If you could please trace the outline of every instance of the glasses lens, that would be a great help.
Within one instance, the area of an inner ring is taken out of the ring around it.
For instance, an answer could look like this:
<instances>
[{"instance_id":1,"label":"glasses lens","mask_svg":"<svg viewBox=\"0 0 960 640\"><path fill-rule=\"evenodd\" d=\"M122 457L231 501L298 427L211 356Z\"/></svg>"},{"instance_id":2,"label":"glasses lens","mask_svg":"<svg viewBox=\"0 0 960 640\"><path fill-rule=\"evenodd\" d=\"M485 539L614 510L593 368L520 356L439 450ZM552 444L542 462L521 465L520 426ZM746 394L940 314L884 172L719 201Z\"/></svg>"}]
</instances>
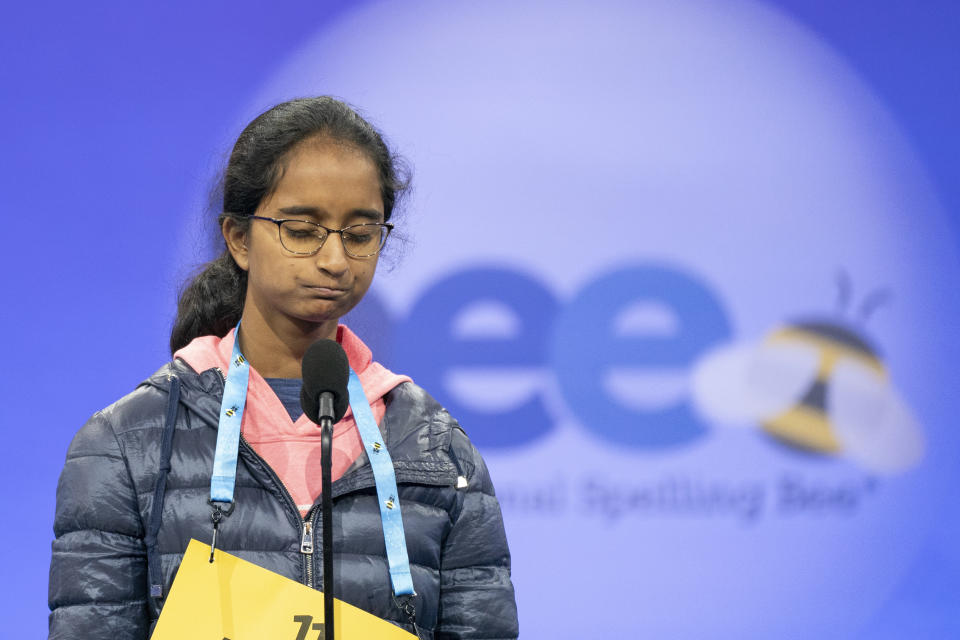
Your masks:
<instances>
[{"instance_id":1,"label":"glasses lens","mask_svg":"<svg viewBox=\"0 0 960 640\"><path fill-rule=\"evenodd\" d=\"M367 257L377 254L384 245L388 231L385 226L378 224L363 224L348 227L342 230L341 234L344 248L347 253L355 257Z\"/></svg>"},{"instance_id":2,"label":"glasses lens","mask_svg":"<svg viewBox=\"0 0 960 640\"><path fill-rule=\"evenodd\" d=\"M280 225L280 238L284 247L291 252L308 254L316 252L322 244L327 234L325 230L310 222L287 220Z\"/></svg>"}]
</instances>

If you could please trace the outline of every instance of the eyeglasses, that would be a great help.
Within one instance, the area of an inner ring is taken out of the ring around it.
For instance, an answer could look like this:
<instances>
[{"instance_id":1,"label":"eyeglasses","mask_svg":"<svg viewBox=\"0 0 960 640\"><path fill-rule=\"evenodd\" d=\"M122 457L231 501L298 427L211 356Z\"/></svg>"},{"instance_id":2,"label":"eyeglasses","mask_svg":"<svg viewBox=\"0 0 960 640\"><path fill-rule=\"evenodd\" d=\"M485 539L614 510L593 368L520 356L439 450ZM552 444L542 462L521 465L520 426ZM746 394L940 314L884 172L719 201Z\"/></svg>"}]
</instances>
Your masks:
<instances>
[{"instance_id":1,"label":"eyeglasses","mask_svg":"<svg viewBox=\"0 0 960 640\"><path fill-rule=\"evenodd\" d=\"M330 234L339 234L345 254L355 258L366 258L374 256L380 252L393 228L392 223L368 223L353 225L340 229L331 229L314 222L291 219L280 219L253 215L248 218L269 221L277 225L280 242L287 251L299 255L313 255L320 251Z\"/></svg>"}]
</instances>

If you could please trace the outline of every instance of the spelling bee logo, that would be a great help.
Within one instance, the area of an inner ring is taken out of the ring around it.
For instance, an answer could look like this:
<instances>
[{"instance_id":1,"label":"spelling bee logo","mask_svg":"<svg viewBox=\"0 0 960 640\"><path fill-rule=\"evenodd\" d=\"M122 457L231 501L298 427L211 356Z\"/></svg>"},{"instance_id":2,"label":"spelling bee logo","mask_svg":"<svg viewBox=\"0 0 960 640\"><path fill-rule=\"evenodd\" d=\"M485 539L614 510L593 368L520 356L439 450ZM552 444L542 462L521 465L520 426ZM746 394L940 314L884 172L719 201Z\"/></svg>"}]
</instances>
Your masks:
<instances>
[{"instance_id":1,"label":"spelling bee logo","mask_svg":"<svg viewBox=\"0 0 960 640\"><path fill-rule=\"evenodd\" d=\"M706 354L694 368L692 378L693 400L699 411L710 421L719 425L757 425L777 440L789 446L822 455L844 455L874 472L893 473L915 466L923 456L924 442L921 428L892 383L888 369L879 354L857 326L832 318L816 318L789 323L774 329L760 340L727 344ZM859 310L862 323L886 296L878 292L867 297ZM841 307L847 307L849 286L841 279Z\"/></svg>"}]
</instances>

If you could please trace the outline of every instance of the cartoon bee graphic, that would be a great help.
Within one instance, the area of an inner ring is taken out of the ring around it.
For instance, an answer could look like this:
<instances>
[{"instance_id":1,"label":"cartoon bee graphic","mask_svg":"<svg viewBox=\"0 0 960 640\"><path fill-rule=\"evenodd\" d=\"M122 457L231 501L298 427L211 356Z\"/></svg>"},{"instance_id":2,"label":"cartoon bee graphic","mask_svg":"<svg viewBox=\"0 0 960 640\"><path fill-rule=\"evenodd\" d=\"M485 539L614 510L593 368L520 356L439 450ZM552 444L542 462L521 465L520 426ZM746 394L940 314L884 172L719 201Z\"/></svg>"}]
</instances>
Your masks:
<instances>
[{"instance_id":1,"label":"cartoon bee graphic","mask_svg":"<svg viewBox=\"0 0 960 640\"><path fill-rule=\"evenodd\" d=\"M225 413L227 417L233 417L234 414L238 411L239 407L235 405L229 408Z\"/></svg>"},{"instance_id":2,"label":"cartoon bee graphic","mask_svg":"<svg viewBox=\"0 0 960 640\"><path fill-rule=\"evenodd\" d=\"M846 455L871 471L888 474L906 470L919 462L924 452L924 435L912 412L891 383L889 374L877 351L855 327L833 319L812 319L792 322L771 331L758 342L731 343L709 353L694 366L691 391L696 408L710 421L723 425L757 425L781 443L822 455ZM878 291L865 299L860 314L863 321L887 296ZM841 307L845 307L849 297L845 279L841 278Z\"/></svg>"}]
</instances>

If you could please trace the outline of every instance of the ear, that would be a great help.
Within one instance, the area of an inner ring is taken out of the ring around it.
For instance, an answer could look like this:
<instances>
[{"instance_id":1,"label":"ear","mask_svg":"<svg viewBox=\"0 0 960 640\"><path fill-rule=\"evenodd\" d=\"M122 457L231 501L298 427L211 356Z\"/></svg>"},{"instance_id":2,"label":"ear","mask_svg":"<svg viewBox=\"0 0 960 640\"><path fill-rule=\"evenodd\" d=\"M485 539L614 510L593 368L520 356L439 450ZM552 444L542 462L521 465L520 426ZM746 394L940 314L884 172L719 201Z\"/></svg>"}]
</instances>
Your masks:
<instances>
[{"instance_id":1,"label":"ear","mask_svg":"<svg viewBox=\"0 0 960 640\"><path fill-rule=\"evenodd\" d=\"M227 247L238 266L243 270L247 271L249 267L249 261L247 243L247 230L243 229L239 223L232 217L225 217L222 222L221 229Z\"/></svg>"}]
</instances>

